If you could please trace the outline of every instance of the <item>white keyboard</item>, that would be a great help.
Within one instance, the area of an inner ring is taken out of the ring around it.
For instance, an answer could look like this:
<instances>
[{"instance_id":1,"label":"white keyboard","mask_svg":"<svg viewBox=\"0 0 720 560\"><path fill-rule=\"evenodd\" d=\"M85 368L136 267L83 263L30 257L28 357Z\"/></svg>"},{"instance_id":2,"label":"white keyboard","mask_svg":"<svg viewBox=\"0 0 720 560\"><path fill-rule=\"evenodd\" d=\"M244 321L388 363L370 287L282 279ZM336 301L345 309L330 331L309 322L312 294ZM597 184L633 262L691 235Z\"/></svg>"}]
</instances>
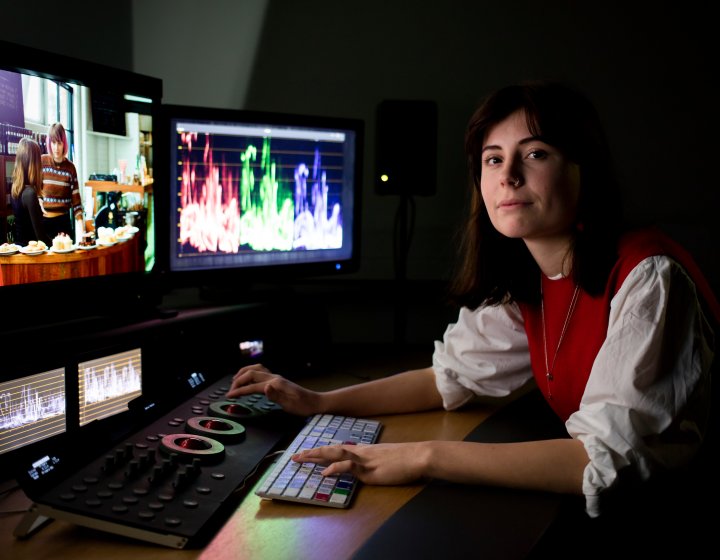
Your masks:
<instances>
[{"instance_id":1,"label":"white keyboard","mask_svg":"<svg viewBox=\"0 0 720 560\"><path fill-rule=\"evenodd\" d=\"M270 469L256 491L257 495L263 498L292 501L324 506L340 508L347 508L359 482L351 473L324 477L319 473L326 467L309 463L298 463L290 459L292 455L302 450L328 445L349 443L360 444L371 444L376 442L382 427L380 422L337 415L317 414L311 418L278 460Z\"/></svg>"}]
</instances>

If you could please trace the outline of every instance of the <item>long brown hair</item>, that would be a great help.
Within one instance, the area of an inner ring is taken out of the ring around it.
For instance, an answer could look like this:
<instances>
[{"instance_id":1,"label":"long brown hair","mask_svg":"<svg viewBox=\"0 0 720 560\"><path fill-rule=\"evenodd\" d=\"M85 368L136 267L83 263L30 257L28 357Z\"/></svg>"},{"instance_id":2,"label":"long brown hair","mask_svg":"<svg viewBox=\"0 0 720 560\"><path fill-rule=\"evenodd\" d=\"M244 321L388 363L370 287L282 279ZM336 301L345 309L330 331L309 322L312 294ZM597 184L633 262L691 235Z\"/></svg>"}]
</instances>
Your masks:
<instances>
[{"instance_id":1,"label":"long brown hair","mask_svg":"<svg viewBox=\"0 0 720 560\"><path fill-rule=\"evenodd\" d=\"M609 273L616 258L618 236L622 230L622 209L619 192L611 162L610 152L598 114L587 98L567 85L548 82L530 82L503 88L489 95L470 119L466 133L465 146L470 175L470 212L462 233L460 262L450 289L452 302L473 309L483 304L492 305L515 300L530 303L539 302L539 268L521 239L512 239L502 235L492 225L480 192L480 179L482 168L482 148L488 130L518 110L524 111L529 131L562 152L580 168L580 194L572 252L572 276L581 288L593 295L602 293Z\"/></svg>"},{"instance_id":2,"label":"long brown hair","mask_svg":"<svg viewBox=\"0 0 720 560\"><path fill-rule=\"evenodd\" d=\"M13 172L11 194L14 198L20 198L23 190L28 185L35 189L39 197L42 190L42 179L41 148L37 142L29 138L22 138L19 143L16 154L14 171Z\"/></svg>"}]
</instances>

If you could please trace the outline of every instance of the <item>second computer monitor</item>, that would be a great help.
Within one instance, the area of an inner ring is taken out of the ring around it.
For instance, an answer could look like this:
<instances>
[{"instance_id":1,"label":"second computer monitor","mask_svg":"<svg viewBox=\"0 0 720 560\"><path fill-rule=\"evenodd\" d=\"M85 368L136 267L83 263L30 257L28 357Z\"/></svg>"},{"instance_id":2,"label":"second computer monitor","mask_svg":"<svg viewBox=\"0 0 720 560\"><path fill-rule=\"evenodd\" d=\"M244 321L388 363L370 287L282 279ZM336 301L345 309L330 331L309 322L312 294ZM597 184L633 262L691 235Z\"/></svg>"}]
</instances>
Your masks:
<instances>
[{"instance_id":1,"label":"second computer monitor","mask_svg":"<svg viewBox=\"0 0 720 560\"><path fill-rule=\"evenodd\" d=\"M169 237L167 268L173 274L221 271L243 271L247 278L346 272L357 268L359 253L359 197L363 123L353 119L338 119L164 105L161 125L170 191L168 199Z\"/></svg>"}]
</instances>

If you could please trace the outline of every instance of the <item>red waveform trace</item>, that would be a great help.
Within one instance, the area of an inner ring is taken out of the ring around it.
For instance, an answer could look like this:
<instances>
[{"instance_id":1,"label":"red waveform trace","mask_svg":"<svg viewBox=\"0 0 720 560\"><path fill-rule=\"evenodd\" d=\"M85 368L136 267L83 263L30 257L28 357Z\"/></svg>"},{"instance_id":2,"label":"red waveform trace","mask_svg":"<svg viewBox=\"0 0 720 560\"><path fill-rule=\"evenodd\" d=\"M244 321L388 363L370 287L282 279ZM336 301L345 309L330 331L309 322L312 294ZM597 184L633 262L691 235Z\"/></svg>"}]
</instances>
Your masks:
<instances>
[{"instance_id":1,"label":"red waveform trace","mask_svg":"<svg viewBox=\"0 0 720 560\"><path fill-rule=\"evenodd\" d=\"M239 196L237 183L233 181L233 174L223 163L219 166L214 165L209 135L207 136L203 154L204 180L198 185L196 181L196 164L191 163L190 157L183 157L179 229L179 239L181 244L188 243L200 252L213 252L238 253L240 238L240 219ZM197 133L182 133L181 138L182 143L187 146L190 154L194 142L197 138Z\"/></svg>"}]
</instances>

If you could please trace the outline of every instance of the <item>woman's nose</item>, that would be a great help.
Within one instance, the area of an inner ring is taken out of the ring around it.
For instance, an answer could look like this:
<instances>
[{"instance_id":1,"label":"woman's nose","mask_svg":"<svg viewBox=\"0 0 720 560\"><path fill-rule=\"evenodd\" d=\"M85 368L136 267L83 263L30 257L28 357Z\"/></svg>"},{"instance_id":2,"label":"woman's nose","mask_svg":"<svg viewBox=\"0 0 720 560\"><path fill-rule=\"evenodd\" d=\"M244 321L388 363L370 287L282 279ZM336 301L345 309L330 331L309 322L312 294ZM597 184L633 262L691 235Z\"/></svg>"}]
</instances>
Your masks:
<instances>
[{"instance_id":1,"label":"woman's nose","mask_svg":"<svg viewBox=\"0 0 720 560\"><path fill-rule=\"evenodd\" d=\"M513 159L509 159L505 162L506 166L504 170L503 180L504 186L516 188L522 185L523 178L517 162Z\"/></svg>"},{"instance_id":2,"label":"woman's nose","mask_svg":"<svg viewBox=\"0 0 720 560\"><path fill-rule=\"evenodd\" d=\"M523 181L522 176L523 175L513 168L508 168L503 177L503 182L504 186L515 188L520 187Z\"/></svg>"},{"instance_id":3,"label":"woman's nose","mask_svg":"<svg viewBox=\"0 0 720 560\"><path fill-rule=\"evenodd\" d=\"M518 176L508 175L505 180L506 185L509 186L516 188L520 186L521 182L521 180Z\"/></svg>"}]
</instances>

